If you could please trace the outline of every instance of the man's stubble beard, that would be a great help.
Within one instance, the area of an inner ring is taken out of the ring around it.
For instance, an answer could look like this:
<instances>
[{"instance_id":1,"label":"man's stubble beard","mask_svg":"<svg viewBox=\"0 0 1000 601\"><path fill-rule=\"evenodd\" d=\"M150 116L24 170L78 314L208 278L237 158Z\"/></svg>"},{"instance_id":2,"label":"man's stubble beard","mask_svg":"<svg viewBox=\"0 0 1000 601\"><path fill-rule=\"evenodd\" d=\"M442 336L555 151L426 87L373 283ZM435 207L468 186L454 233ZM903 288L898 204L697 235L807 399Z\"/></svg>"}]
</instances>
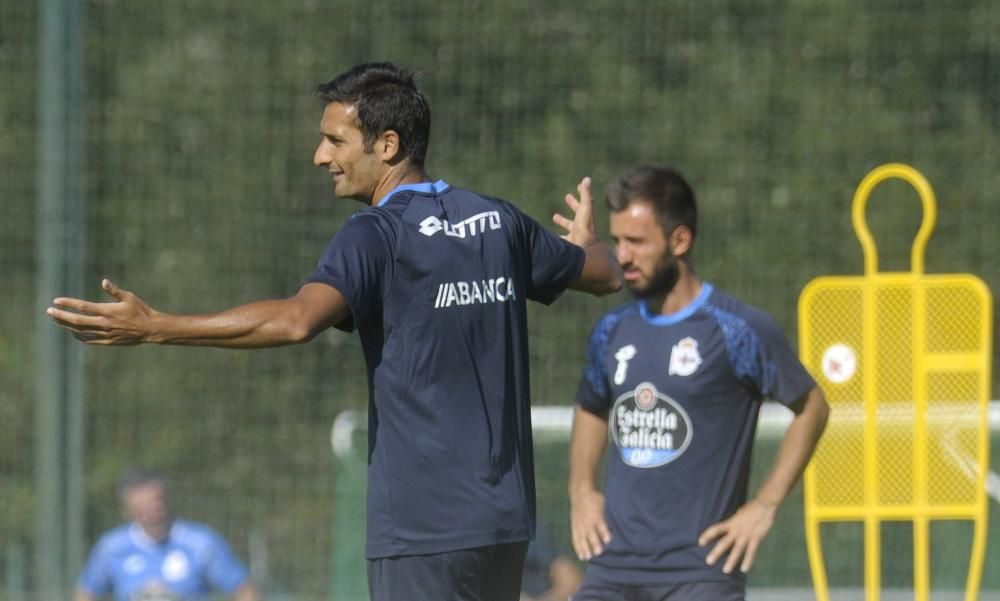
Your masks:
<instances>
[{"instance_id":1,"label":"man's stubble beard","mask_svg":"<svg viewBox=\"0 0 1000 601\"><path fill-rule=\"evenodd\" d=\"M645 299L661 295L667 295L676 285L680 277L679 258L672 256L665 256L663 260L658 264L647 285L640 289L634 287L630 287L632 294L639 299Z\"/></svg>"}]
</instances>

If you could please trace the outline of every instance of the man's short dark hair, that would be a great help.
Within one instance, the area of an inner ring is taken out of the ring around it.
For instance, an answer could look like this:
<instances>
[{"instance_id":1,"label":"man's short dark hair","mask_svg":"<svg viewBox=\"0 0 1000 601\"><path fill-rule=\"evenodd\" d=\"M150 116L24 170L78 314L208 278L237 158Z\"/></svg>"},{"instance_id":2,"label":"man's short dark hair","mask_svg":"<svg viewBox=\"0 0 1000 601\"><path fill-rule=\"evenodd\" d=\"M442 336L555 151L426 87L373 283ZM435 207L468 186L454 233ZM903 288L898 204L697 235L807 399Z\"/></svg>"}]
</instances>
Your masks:
<instances>
[{"instance_id":1,"label":"man's short dark hair","mask_svg":"<svg viewBox=\"0 0 1000 601\"><path fill-rule=\"evenodd\" d=\"M363 135L364 149L370 153L377 138L386 131L393 130L399 134L401 149L401 158L407 158L418 167L423 167L429 143L431 120L430 108L425 98L416 86L413 73L388 62L359 64L317 88L317 96L327 104L334 102L354 106L356 110L356 122Z\"/></svg>"},{"instance_id":2,"label":"man's short dark hair","mask_svg":"<svg viewBox=\"0 0 1000 601\"><path fill-rule=\"evenodd\" d=\"M632 201L648 202L652 207L666 237L678 226L685 225L695 237L697 229L697 207L693 190L680 173L670 167L645 165L633 168L610 182L606 189L606 198L609 208L614 212L625 210Z\"/></svg>"},{"instance_id":3,"label":"man's short dark hair","mask_svg":"<svg viewBox=\"0 0 1000 601\"><path fill-rule=\"evenodd\" d=\"M126 493L135 488L150 483L159 483L165 491L167 487L167 480L163 475L159 473L140 467L127 470L119 480L117 492L120 499L124 499Z\"/></svg>"}]
</instances>

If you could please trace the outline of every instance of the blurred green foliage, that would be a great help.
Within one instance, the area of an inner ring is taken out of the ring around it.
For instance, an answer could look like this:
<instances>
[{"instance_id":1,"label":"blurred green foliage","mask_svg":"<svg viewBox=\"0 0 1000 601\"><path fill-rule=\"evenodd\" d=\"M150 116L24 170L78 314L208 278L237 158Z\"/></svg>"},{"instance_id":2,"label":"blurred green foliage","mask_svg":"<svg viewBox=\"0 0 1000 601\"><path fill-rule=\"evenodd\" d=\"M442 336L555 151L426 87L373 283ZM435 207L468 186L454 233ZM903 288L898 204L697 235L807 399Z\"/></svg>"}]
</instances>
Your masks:
<instances>
[{"instance_id":1,"label":"blurred green foliage","mask_svg":"<svg viewBox=\"0 0 1000 601\"><path fill-rule=\"evenodd\" d=\"M794 341L797 294L816 275L861 273L863 260L850 223L850 199L859 180L881 162L906 162L923 171L939 194L938 226L927 250L927 272L974 272L1000 292L997 246L1000 136L1000 4L987 0L925 1L661 0L433 1L85 1L86 163L89 297L100 297L99 278L108 276L165 311L209 311L260 298L292 294L311 271L328 238L357 206L331 199L329 176L311 165L320 114L313 87L358 62L389 59L418 70L435 114L429 166L432 177L509 199L545 223L582 176L592 174L598 187L627 166L642 162L672 163L689 177L702 203L696 267L704 278L775 315ZM171 348L87 349L87 540L118 521L113 485L123 467L141 462L173 476L179 513L219 527L246 558L251 539L267 541L269 589L320 596L328 587L334 466L327 437L337 412L366 404L365 374L356 337L330 332L304 347L246 352ZM31 1L0 0L0 177L3 302L0 327L0 540L31 544L34 362L32 330L45 301L34 298L38 13ZM592 299L569 293L553 308L532 308L533 392L538 404L570 403L592 320L622 298ZM916 194L901 184L879 187L868 212L885 270L907 270L910 244L921 219Z\"/></svg>"}]
</instances>

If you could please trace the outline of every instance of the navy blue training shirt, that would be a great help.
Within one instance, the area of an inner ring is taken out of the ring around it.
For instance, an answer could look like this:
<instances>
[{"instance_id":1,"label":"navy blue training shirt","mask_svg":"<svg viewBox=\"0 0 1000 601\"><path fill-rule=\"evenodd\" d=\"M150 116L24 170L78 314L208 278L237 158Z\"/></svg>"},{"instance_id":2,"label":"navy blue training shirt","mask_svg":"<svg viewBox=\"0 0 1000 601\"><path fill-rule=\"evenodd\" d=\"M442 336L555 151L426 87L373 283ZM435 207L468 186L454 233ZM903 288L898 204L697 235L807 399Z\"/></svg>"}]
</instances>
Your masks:
<instances>
[{"instance_id":1,"label":"navy blue training shirt","mask_svg":"<svg viewBox=\"0 0 1000 601\"><path fill-rule=\"evenodd\" d=\"M344 294L352 316L337 328L359 331L367 365L369 386L369 453L367 519L367 557L372 558L434 553L531 539L535 531L535 499L530 414L526 300L550 303L583 271L584 251L549 231L508 203L437 182L397 187L377 205L360 210L334 235L310 281L328 284Z\"/></svg>"},{"instance_id":2,"label":"navy blue training shirt","mask_svg":"<svg viewBox=\"0 0 1000 601\"><path fill-rule=\"evenodd\" d=\"M743 582L743 573L723 574L724 560L708 567L704 561L711 546L701 548L696 541L705 528L732 515L746 500L751 451L760 406L765 396L788 406L806 395L815 385L771 316L717 291L707 282L696 299L678 313L652 315L643 300L623 305L602 317L592 331L585 370L576 395L581 408L600 415L607 414L612 442L605 482L606 518L613 537L601 555L591 560L587 572L611 583L656 585L731 579Z\"/></svg>"}]
</instances>

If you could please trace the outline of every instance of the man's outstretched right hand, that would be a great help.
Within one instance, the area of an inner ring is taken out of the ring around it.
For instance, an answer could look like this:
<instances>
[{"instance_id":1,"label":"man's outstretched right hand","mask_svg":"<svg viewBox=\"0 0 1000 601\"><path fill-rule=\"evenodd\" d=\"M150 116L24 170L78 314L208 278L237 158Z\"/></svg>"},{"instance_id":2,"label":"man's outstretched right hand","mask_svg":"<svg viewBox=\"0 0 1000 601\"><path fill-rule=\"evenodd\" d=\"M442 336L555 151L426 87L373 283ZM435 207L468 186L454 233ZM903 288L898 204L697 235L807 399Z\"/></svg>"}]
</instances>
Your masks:
<instances>
[{"instance_id":1,"label":"man's outstretched right hand","mask_svg":"<svg viewBox=\"0 0 1000 601\"><path fill-rule=\"evenodd\" d=\"M108 302L92 302L66 297L55 298L46 312L58 325L69 331L78 339L88 344L107 345L134 345L151 341L152 322L157 314L150 306L133 293L120 288L108 279L103 279L102 288L115 300Z\"/></svg>"}]
</instances>

